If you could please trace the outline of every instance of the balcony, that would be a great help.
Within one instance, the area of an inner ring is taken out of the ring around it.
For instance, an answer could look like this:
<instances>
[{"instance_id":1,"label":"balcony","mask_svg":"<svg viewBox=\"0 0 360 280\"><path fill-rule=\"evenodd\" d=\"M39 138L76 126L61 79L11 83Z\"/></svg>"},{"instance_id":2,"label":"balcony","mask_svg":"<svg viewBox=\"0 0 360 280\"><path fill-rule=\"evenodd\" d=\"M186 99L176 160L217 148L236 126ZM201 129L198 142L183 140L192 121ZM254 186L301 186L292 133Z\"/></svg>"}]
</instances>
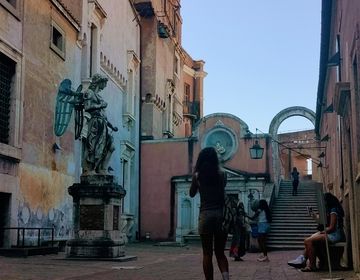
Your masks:
<instances>
[{"instance_id":1,"label":"balcony","mask_svg":"<svg viewBox=\"0 0 360 280\"><path fill-rule=\"evenodd\" d=\"M192 102L188 101L183 101L183 116L186 117L197 119L199 119L200 115L200 105L199 101L194 101Z\"/></svg>"}]
</instances>

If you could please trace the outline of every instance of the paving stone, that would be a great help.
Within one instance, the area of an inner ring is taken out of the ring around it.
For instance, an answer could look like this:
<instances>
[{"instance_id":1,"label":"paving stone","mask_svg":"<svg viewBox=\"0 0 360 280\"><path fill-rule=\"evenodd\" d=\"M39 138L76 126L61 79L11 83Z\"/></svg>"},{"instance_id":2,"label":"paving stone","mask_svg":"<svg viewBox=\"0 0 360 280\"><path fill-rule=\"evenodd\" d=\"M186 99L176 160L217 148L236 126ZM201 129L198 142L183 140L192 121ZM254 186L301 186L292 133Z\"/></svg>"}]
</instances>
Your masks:
<instances>
[{"instance_id":1,"label":"paving stone","mask_svg":"<svg viewBox=\"0 0 360 280\"><path fill-rule=\"evenodd\" d=\"M0 257L0 280L7 280L92 280L112 280L116 279L127 280L197 280L204 279L202 268L202 254L201 247L196 244L183 247L175 247L157 246L147 243L136 243L127 245L126 250L127 254L137 256L137 260L122 263L96 260L92 261L76 261L66 260L64 254L41 256L33 256L26 258L16 258ZM306 280L329 278L328 271L304 273L287 265L287 261L299 255L302 251L274 251L269 253L270 262L262 263L257 262L258 253L247 253L243 258L244 262L235 262L229 258L230 274L230 280ZM360 280L353 271L334 271L333 277L342 277L347 280ZM214 279L222 280L214 256Z\"/></svg>"}]
</instances>

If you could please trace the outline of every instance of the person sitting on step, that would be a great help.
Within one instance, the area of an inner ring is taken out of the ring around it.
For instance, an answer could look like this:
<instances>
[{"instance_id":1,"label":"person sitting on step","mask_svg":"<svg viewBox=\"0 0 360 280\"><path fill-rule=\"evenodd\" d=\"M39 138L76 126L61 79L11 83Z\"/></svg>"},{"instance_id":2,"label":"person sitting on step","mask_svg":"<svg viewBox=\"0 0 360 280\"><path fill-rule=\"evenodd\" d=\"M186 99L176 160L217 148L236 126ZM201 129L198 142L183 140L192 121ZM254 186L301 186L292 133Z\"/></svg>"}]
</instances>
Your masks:
<instances>
[{"instance_id":1,"label":"person sitting on step","mask_svg":"<svg viewBox=\"0 0 360 280\"><path fill-rule=\"evenodd\" d=\"M294 260L288 262L288 265L297 268L301 268L301 271L305 272L309 272L317 270L316 263L317 250L323 249L325 245L325 238L327 237L328 242L332 243L336 243L345 241L345 236L343 228L343 224L344 212L342 207L339 201L335 196L330 193L325 193L324 197L327 219L327 226L325 229L321 224L318 228L319 231L304 240L305 249L303 254L299 256ZM318 220L318 215L311 211L310 210L310 215Z\"/></svg>"}]
</instances>

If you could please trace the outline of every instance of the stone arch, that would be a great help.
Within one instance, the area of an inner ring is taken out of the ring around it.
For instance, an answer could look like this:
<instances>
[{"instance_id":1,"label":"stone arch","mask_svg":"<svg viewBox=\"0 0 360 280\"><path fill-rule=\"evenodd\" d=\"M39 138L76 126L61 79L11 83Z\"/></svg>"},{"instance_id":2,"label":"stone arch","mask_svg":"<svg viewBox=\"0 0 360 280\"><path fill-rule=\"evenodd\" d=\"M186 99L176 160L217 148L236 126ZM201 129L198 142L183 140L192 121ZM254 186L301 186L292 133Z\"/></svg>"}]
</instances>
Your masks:
<instances>
[{"instance_id":1,"label":"stone arch","mask_svg":"<svg viewBox=\"0 0 360 280\"><path fill-rule=\"evenodd\" d=\"M278 146L278 135L277 137L278 130L282 122L288 118L295 116L301 116L307 118L315 127L315 112L305 107L298 106L294 106L281 110L272 120L269 129L269 133L271 138L276 141L272 141L272 152L273 174L274 182L276 187L275 190L276 192L275 194L277 197L279 189L280 171L279 155Z\"/></svg>"}]
</instances>

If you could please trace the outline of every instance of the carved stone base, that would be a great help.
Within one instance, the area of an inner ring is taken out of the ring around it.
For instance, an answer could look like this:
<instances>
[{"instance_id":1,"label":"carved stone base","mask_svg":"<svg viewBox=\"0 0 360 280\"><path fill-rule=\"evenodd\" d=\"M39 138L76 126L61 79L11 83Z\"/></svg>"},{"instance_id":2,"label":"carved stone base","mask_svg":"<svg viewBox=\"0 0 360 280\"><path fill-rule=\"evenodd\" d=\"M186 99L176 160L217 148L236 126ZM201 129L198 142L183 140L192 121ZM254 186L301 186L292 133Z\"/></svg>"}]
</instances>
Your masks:
<instances>
[{"instance_id":1,"label":"carved stone base","mask_svg":"<svg viewBox=\"0 0 360 280\"><path fill-rule=\"evenodd\" d=\"M67 241L66 254L67 258L114 258L123 257L125 254L125 238L120 230L120 219L121 201L125 194L125 190L115 182L114 177L110 175L92 175L81 177L81 183L70 186L68 190L70 195L73 196L74 239Z\"/></svg>"},{"instance_id":2,"label":"carved stone base","mask_svg":"<svg viewBox=\"0 0 360 280\"><path fill-rule=\"evenodd\" d=\"M80 239L72 239L67 242L66 252L66 256L72 258L77 257L82 258L80 257L91 258L114 258L121 257L125 256L125 241L123 240L118 241L114 241L110 239L101 238L101 239L88 240Z\"/></svg>"}]
</instances>

